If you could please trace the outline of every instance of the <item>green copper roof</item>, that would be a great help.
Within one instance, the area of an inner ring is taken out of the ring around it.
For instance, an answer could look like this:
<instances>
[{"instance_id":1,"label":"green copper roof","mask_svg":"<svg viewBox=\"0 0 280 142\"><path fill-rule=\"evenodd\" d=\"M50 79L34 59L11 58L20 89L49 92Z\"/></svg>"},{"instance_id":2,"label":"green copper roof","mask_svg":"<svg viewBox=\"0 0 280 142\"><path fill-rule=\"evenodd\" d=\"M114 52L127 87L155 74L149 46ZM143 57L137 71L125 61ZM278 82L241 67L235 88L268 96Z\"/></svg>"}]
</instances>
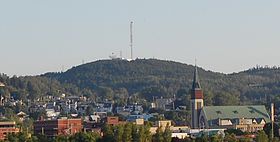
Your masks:
<instances>
[{"instance_id":1,"label":"green copper roof","mask_svg":"<svg viewBox=\"0 0 280 142\"><path fill-rule=\"evenodd\" d=\"M220 118L221 119L227 119L244 118L261 118L265 119L266 122L270 122L270 117L264 105L255 105L253 106L204 106L202 109L202 110L206 116L207 120L212 120Z\"/></svg>"}]
</instances>

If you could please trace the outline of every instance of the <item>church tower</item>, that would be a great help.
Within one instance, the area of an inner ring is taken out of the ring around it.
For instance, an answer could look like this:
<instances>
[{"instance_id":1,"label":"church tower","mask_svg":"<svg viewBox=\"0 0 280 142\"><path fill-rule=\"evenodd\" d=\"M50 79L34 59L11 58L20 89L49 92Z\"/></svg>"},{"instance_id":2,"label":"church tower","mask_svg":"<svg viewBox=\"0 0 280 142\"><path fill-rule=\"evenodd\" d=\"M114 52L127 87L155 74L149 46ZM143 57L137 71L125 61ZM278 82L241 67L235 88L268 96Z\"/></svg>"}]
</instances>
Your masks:
<instances>
[{"instance_id":1,"label":"church tower","mask_svg":"<svg viewBox=\"0 0 280 142\"><path fill-rule=\"evenodd\" d=\"M191 127L194 128L199 128L199 115L202 108L204 104L203 99L203 92L200 85L199 81L198 76L197 66L195 64L195 68L193 81L191 93Z\"/></svg>"}]
</instances>

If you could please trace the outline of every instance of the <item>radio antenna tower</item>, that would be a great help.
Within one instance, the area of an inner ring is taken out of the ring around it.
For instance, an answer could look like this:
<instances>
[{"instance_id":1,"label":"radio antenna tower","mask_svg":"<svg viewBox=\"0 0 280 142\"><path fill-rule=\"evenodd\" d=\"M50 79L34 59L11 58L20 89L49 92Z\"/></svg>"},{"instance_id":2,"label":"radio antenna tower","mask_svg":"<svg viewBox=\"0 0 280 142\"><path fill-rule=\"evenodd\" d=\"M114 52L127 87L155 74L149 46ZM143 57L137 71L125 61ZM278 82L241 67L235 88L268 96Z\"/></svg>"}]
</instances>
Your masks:
<instances>
[{"instance_id":1,"label":"radio antenna tower","mask_svg":"<svg viewBox=\"0 0 280 142\"><path fill-rule=\"evenodd\" d=\"M133 31L132 27L133 29L132 25L133 27L133 23L131 20L130 25L130 41L131 55L131 60L133 60L133 36L132 29Z\"/></svg>"}]
</instances>

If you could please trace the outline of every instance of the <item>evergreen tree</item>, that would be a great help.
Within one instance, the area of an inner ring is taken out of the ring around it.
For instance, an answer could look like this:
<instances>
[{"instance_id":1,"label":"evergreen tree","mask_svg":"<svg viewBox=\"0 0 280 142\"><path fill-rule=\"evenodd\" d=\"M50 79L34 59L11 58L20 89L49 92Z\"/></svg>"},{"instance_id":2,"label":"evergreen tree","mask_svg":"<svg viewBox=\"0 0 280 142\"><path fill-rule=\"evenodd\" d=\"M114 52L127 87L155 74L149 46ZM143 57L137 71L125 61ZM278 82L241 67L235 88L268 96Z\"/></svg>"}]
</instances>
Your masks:
<instances>
[{"instance_id":1,"label":"evergreen tree","mask_svg":"<svg viewBox=\"0 0 280 142\"><path fill-rule=\"evenodd\" d=\"M124 132L124 125L119 125L115 127L114 132L114 138L115 142L122 142L123 141L123 137L122 139Z\"/></svg>"},{"instance_id":2,"label":"evergreen tree","mask_svg":"<svg viewBox=\"0 0 280 142\"><path fill-rule=\"evenodd\" d=\"M223 142L223 137L222 139L221 135L215 135L211 137L211 142Z\"/></svg>"},{"instance_id":3,"label":"evergreen tree","mask_svg":"<svg viewBox=\"0 0 280 142\"><path fill-rule=\"evenodd\" d=\"M103 136L102 141L107 142L112 142L114 139L113 127L111 125L107 125L107 123L103 128L102 132L103 130Z\"/></svg>"},{"instance_id":4,"label":"evergreen tree","mask_svg":"<svg viewBox=\"0 0 280 142\"><path fill-rule=\"evenodd\" d=\"M132 136L133 142L142 142L141 136L141 134L143 138L143 131L141 131L141 127L140 126L138 127L137 125L133 125L132 128Z\"/></svg>"},{"instance_id":5,"label":"evergreen tree","mask_svg":"<svg viewBox=\"0 0 280 142\"><path fill-rule=\"evenodd\" d=\"M153 142L163 142L164 140L163 134L162 127L160 127L156 130L156 134L154 134L153 138Z\"/></svg>"},{"instance_id":6,"label":"evergreen tree","mask_svg":"<svg viewBox=\"0 0 280 142\"><path fill-rule=\"evenodd\" d=\"M68 142L69 141L68 137L63 135L60 135L56 137L54 141L57 142Z\"/></svg>"},{"instance_id":7,"label":"evergreen tree","mask_svg":"<svg viewBox=\"0 0 280 142\"><path fill-rule=\"evenodd\" d=\"M81 132L77 133L71 136L70 138L70 142L95 142L99 139L99 135L95 133L91 132Z\"/></svg>"},{"instance_id":8,"label":"evergreen tree","mask_svg":"<svg viewBox=\"0 0 280 142\"><path fill-rule=\"evenodd\" d=\"M152 136L150 130L150 126L148 125L144 125L143 129L144 133L144 142L151 142L152 140Z\"/></svg>"},{"instance_id":9,"label":"evergreen tree","mask_svg":"<svg viewBox=\"0 0 280 142\"><path fill-rule=\"evenodd\" d=\"M170 129L170 126L168 125L167 124L163 133L164 142L171 142L172 138L172 133Z\"/></svg>"},{"instance_id":10,"label":"evergreen tree","mask_svg":"<svg viewBox=\"0 0 280 142\"><path fill-rule=\"evenodd\" d=\"M259 131L257 137L256 138L256 142L268 142L269 140L268 136L266 135L264 131Z\"/></svg>"},{"instance_id":11,"label":"evergreen tree","mask_svg":"<svg viewBox=\"0 0 280 142\"><path fill-rule=\"evenodd\" d=\"M123 140L123 142L132 142L132 127L131 123L126 123L124 127Z\"/></svg>"}]
</instances>

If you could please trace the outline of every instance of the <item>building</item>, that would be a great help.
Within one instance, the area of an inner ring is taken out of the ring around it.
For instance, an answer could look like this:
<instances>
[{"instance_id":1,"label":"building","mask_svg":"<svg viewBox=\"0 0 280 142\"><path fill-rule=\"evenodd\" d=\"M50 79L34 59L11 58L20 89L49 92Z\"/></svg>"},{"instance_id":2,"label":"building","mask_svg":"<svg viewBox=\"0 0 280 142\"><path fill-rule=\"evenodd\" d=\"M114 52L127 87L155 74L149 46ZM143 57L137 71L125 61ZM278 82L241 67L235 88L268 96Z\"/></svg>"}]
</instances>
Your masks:
<instances>
[{"instance_id":1,"label":"building","mask_svg":"<svg viewBox=\"0 0 280 142\"><path fill-rule=\"evenodd\" d=\"M21 130L18 128L16 128L16 124L13 120L12 122L0 122L0 140L4 140L7 134L10 133L17 133Z\"/></svg>"},{"instance_id":2,"label":"building","mask_svg":"<svg viewBox=\"0 0 280 142\"><path fill-rule=\"evenodd\" d=\"M169 110L173 109L173 105L174 99L172 98L158 98L160 99L156 99L155 104L155 108L157 108L165 110Z\"/></svg>"},{"instance_id":3,"label":"building","mask_svg":"<svg viewBox=\"0 0 280 142\"><path fill-rule=\"evenodd\" d=\"M82 129L82 120L80 119L73 119L61 118L63 119L48 120L38 121L34 122L34 134L42 134L47 136L52 137L59 135L71 135L81 131Z\"/></svg>"},{"instance_id":4,"label":"building","mask_svg":"<svg viewBox=\"0 0 280 142\"><path fill-rule=\"evenodd\" d=\"M111 125L118 125L119 123L119 118L117 117L109 116L111 117L107 117L106 120L106 124Z\"/></svg>"},{"instance_id":5,"label":"building","mask_svg":"<svg viewBox=\"0 0 280 142\"><path fill-rule=\"evenodd\" d=\"M199 117L201 109L202 108L204 104L203 97L203 92L200 85L199 81L198 76L197 66L195 66L194 77L192 87L191 93L192 91L191 98L191 127L197 129L195 128L199 128Z\"/></svg>"},{"instance_id":6,"label":"building","mask_svg":"<svg viewBox=\"0 0 280 142\"><path fill-rule=\"evenodd\" d=\"M199 83L197 67L195 65L194 77L192 86L191 105L191 127L194 129L229 129L227 128L235 129L239 129L243 131L251 132L255 132L263 129L264 125L270 121L270 117L267 111L263 105L241 106L204 106L203 97L203 92Z\"/></svg>"},{"instance_id":7,"label":"building","mask_svg":"<svg viewBox=\"0 0 280 142\"><path fill-rule=\"evenodd\" d=\"M253 106L207 106L203 107L200 116L200 126L204 128L209 128L213 129L218 128L224 128L239 129L245 132L245 131L250 132L255 132L263 129L264 125L268 122L270 122L270 117L265 108L265 106L259 105L255 105Z\"/></svg>"}]
</instances>

